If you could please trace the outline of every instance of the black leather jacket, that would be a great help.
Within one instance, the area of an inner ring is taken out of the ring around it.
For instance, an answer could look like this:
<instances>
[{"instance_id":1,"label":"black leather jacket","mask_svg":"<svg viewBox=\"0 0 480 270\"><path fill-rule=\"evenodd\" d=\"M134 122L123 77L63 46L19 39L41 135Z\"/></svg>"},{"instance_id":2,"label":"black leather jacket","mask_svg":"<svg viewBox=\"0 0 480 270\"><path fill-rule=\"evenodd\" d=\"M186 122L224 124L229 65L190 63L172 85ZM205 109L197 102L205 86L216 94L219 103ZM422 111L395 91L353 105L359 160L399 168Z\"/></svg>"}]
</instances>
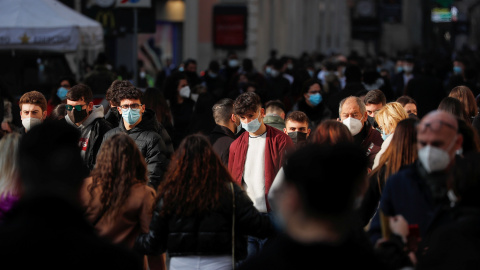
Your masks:
<instances>
[{"instance_id":1,"label":"black leather jacket","mask_svg":"<svg viewBox=\"0 0 480 270\"><path fill-rule=\"evenodd\" d=\"M224 196L221 209L201 216L182 217L178 216L160 216L159 213L163 206L163 200L160 199L154 212L150 226L150 232L139 236L136 241L135 248L138 251L145 254L156 254L168 251L170 256L205 255L228 255L232 253L232 206L233 206L231 190L229 186L226 192L230 192L230 196ZM274 233L274 229L267 215L260 214L257 210L248 196L238 185L234 184L235 198L235 260L243 259L246 255L246 236L250 235L262 238L268 237Z\"/></svg>"}]
</instances>

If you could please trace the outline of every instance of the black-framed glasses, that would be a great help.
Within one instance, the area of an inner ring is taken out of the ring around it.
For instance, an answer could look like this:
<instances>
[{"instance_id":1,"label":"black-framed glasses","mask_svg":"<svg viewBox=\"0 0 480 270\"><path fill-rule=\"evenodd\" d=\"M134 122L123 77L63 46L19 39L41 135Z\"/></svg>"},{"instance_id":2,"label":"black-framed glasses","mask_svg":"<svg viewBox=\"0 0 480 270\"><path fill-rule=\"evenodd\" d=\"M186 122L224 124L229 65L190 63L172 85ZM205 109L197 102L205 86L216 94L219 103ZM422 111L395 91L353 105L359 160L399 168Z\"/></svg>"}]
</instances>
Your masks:
<instances>
[{"instance_id":1,"label":"black-framed glasses","mask_svg":"<svg viewBox=\"0 0 480 270\"><path fill-rule=\"evenodd\" d=\"M84 104L82 105L65 105L65 109L68 111L72 111L74 107L77 111L81 111L84 105L85 106L88 104Z\"/></svg>"},{"instance_id":2,"label":"black-framed glasses","mask_svg":"<svg viewBox=\"0 0 480 270\"><path fill-rule=\"evenodd\" d=\"M138 109L144 104L137 104L133 103L135 104L130 104L120 105L121 108L126 110L127 109L131 108L132 109Z\"/></svg>"},{"instance_id":3,"label":"black-framed glasses","mask_svg":"<svg viewBox=\"0 0 480 270\"><path fill-rule=\"evenodd\" d=\"M421 123L417 125L417 131L423 133L428 128L429 128L434 132L438 132L442 126L445 126L457 131L457 128L451 124L441 120L437 120L427 123Z\"/></svg>"}]
</instances>

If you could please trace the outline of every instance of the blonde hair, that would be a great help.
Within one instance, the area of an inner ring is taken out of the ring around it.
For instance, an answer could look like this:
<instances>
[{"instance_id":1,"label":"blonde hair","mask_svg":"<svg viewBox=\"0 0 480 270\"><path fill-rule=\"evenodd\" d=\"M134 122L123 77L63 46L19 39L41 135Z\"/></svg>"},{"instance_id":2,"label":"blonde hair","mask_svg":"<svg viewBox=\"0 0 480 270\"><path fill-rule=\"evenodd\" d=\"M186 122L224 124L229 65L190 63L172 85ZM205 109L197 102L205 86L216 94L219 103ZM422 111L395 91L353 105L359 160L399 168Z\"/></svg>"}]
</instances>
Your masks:
<instances>
[{"instance_id":1,"label":"blonde hair","mask_svg":"<svg viewBox=\"0 0 480 270\"><path fill-rule=\"evenodd\" d=\"M18 149L20 138L20 134L16 133L9 133L3 137L0 141L0 198L4 198L10 195L18 195L20 190L19 171L18 172L19 166L17 158L18 158Z\"/></svg>"},{"instance_id":2,"label":"blonde hair","mask_svg":"<svg viewBox=\"0 0 480 270\"><path fill-rule=\"evenodd\" d=\"M408 116L405 110L402 105L398 102L389 102L377 112L375 116L375 119L384 132L385 134L389 134L393 133L398 123L402 120L408 118Z\"/></svg>"}]
</instances>

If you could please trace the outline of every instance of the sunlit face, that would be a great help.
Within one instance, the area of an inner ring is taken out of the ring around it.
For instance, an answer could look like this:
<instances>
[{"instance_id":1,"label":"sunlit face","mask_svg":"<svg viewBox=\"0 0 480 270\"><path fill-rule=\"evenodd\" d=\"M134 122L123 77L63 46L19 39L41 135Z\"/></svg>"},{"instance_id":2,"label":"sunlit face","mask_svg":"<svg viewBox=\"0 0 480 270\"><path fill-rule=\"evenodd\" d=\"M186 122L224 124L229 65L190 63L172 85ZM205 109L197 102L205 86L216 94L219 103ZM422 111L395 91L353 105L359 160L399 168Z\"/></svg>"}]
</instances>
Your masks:
<instances>
[{"instance_id":1,"label":"sunlit face","mask_svg":"<svg viewBox=\"0 0 480 270\"><path fill-rule=\"evenodd\" d=\"M353 99L349 99L344 102L344 103L341 110L340 117L341 121L342 121L350 117L360 120L364 124L367 119L367 113L362 114L360 110L360 108L356 101Z\"/></svg>"},{"instance_id":2,"label":"sunlit face","mask_svg":"<svg viewBox=\"0 0 480 270\"><path fill-rule=\"evenodd\" d=\"M22 104L20 113L21 117L22 120L28 118L36 118L42 120L44 120L46 117L46 110L44 113L42 110L40 107L40 106L33 104Z\"/></svg>"},{"instance_id":3,"label":"sunlit face","mask_svg":"<svg viewBox=\"0 0 480 270\"><path fill-rule=\"evenodd\" d=\"M297 132L307 133L307 138L312 130L308 128L308 123L306 122L300 122L288 120L285 124L284 133L287 134L293 132Z\"/></svg>"},{"instance_id":4,"label":"sunlit face","mask_svg":"<svg viewBox=\"0 0 480 270\"><path fill-rule=\"evenodd\" d=\"M417 115L417 107L416 105L412 103L409 103L404 106L404 108L405 110L408 115L412 114Z\"/></svg>"},{"instance_id":5,"label":"sunlit face","mask_svg":"<svg viewBox=\"0 0 480 270\"><path fill-rule=\"evenodd\" d=\"M367 115L371 117L375 117L375 114L383 107L382 103L378 103L380 104L368 104L364 107L366 107Z\"/></svg>"}]
</instances>

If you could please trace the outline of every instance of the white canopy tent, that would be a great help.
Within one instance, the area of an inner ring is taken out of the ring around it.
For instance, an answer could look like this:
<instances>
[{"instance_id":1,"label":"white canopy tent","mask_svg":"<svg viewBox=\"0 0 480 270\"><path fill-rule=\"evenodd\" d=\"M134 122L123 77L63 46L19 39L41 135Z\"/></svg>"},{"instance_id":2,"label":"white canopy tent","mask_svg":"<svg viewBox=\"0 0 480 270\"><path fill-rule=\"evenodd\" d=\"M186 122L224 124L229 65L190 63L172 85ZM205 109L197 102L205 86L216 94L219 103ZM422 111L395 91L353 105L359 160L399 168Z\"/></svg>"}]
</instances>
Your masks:
<instances>
[{"instance_id":1,"label":"white canopy tent","mask_svg":"<svg viewBox=\"0 0 480 270\"><path fill-rule=\"evenodd\" d=\"M8 49L47 50L61 52L70 52L84 49L91 50L99 50L103 48L103 30L100 23L81 14L59 2L54 0L2 0L0 3L0 49Z\"/></svg>"},{"instance_id":2,"label":"white canopy tent","mask_svg":"<svg viewBox=\"0 0 480 270\"><path fill-rule=\"evenodd\" d=\"M0 50L11 50L48 51L64 53L71 67L75 73L78 71L78 63L80 58L86 57L90 63L103 48L103 29L100 23L83 15L59 2L55 0L0 0Z\"/></svg>"}]
</instances>

